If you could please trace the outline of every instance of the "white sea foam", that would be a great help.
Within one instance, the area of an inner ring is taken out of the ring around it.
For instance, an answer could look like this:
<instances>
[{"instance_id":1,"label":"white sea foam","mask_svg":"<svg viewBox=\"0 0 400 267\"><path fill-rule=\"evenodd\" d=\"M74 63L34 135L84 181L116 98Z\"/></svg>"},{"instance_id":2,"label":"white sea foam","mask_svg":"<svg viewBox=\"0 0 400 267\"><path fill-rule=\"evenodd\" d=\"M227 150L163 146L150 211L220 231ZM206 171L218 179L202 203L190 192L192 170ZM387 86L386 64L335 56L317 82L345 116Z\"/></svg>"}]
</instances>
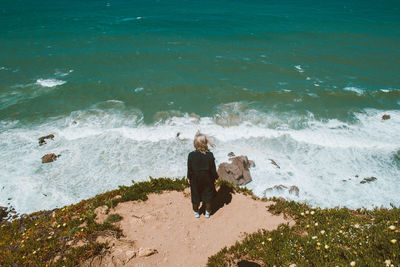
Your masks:
<instances>
[{"instance_id":1,"label":"white sea foam","mask_svg":"<svg viewBox=\"0 0 400 267\"><path fill-rule=\"evenodd\" d=\"M137 87L137 89L136 87L134 91L137 93L142 91L145 89L142 87Z\"/></svg>"},{"instance_id":2,"label":"white sea foam","mask_svg":"<svg viewBox=\"0 0 400 267\"><path fill-rule=\"evenodd\" d=\"M345 205L352 208L379 206L400 205L398 194L400 187L398 182L399 164L393 156L400 148L400 110L389 111L367 110L363 113L355 114L357 122L352 124L337 120L318 121L312 114L301 116L289 113L285 114L264 113L247 107L240 103L221 105L213 117L201 117L176 111L159 112L157 123L150 125L143 124L143 115L140 110L127 108L123 102L114 100L100 103L86 110L76 111L65 117L53 119L44 124L28 127L15 122L1 121L0 126L0 181L4 188L0 190L0 205L6 205L8 197L20 213L70 204L124 184L128 185L133 180L145 180L148 176L159 177L180 177L185 175L187 154L193 149L191 140L198 130L213 136L217 147L214 151L217 164L228 160L227 153L232 151L237 155L246 155L257 164L251 171L253 181L247 186L261 197L266 188L279 184L296 185L301 189L299 197L273 191L267 195L283 195L292 199L326 207L341 206ZM41 164L41 157L47 153L62 154L58 160L49 164ZM50 133L55 134L55 139L40 147L37 138ZM369 184L360 184L362 178L376 176L378 180ZM381 116L385 113L392 115L390 120L382 121ZM271 164L268 159L274 159L280 166L280 170ZM175 138L180 131L180 139Z\"/></svg>"},{"instance_id":3,"label":"white sea foam","mask_svg":"<svg viewBox=\"0 0 400 267\"><path fill-rule=\"evenodd\" d=\"M342 90L354 92L358 94L358 95L362 95L364 92L364 90L356 87L346 87Z\"/></svg>"},{"instance_id":4,"label":"white sea foam","mask_svg":"<svg viewBox=\"0 0 400 267\"><path fill-rule=\"evenodd\" d=\"M295 68L296 68L298 72L303 73L304 71L304 69L302 69L301 65L296 65Z\"/></svg>"},{"instance_id":5,"label":"white sea foam","mask_svg":"<svg viewBox=\"0 0 400 267\"><path fill-rule=\"evenodd\" d=\"M60 71L56 71L55 75L60 77L64 77L69 75L70 74L75 70L71 69L69 70L64 72Z\"/></svg>"},{"instance_id":6,"label":"white sea foam","mask_svg":"<svg viewBox=\"0 0 400 267\"><path fill-rule=\"evenodd\" d=\"M65 81L54 79L38 79L35 83L44 87L53 87L65 84L67 82Z\"/></svg>"}]
</instances>

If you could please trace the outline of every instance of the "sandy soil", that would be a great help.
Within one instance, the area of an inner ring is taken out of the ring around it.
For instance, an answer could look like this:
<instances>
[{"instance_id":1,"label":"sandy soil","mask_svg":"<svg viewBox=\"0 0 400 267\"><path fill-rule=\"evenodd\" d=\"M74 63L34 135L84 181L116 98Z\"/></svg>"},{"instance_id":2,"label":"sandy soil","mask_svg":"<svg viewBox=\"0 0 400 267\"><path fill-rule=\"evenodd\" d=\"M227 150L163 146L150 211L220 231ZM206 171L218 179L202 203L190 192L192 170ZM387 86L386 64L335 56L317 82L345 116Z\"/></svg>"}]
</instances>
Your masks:
<instances>
[{"instance_id":1,"label":"sandy soil","mask_svg":"<svg viewBox=\"0 0 400 267\"><path fill-rule=\"evenodd\" d=\"M125 237L121 240L116 240L111 237L105 237L111 244L110 253L91 262L90 266L197 266L205 266L208 258L216 253L224 247L233 245L237 241L244 237L244 233L251 233L261 229L275 229L279 224L289 222L281 216L275 216L269 213L266 208L270 203L252 199L251 197L240 194L234 194L227 188L220 188L214 206L214 214L208 219L203 215L199 218L194 218L188 191L182 192L166 192L162 194L151 194L146 202L127 202L121 203L109 213L117 213L123 217L122 221L115 223L121 227ZM106 216L98 216L103 219Z\"/></svg>"}]
</instances>

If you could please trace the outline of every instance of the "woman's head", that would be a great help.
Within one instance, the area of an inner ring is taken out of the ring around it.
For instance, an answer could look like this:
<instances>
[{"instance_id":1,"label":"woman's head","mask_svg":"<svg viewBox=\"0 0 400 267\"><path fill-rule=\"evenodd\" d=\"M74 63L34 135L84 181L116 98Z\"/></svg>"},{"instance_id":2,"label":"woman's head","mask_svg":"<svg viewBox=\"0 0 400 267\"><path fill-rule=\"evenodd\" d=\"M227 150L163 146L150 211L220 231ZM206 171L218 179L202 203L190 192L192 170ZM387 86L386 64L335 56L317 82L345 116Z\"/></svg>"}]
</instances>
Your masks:
<instances>
[{"instance_id":1,"label":"woman's head","mask_svg":"<svg viewBox=\"0 0 400 267\"><path fill-rule=\"evenodd\" d=\"M205 153L209 151L208 145L209 145L214 148L216 146L212 143L211 138L199 132L197 132L194 138L194 145L195 149L201 152L201 153Z\"/></svg>"}]
</instances>

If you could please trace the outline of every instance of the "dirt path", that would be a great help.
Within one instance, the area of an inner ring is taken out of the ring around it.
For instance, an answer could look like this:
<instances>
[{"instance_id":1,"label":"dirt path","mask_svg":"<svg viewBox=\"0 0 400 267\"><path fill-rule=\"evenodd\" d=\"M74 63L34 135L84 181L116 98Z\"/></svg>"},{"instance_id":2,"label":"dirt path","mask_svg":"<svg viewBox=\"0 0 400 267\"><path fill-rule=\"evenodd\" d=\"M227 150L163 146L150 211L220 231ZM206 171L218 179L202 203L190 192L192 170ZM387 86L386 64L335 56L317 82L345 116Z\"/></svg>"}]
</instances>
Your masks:
<instances>
[{"instance_id":1,"label":"dirt path","mask_svg":"<svg viewBox=\"0 0 400 267\"><path fill-rule=\"evenodd\" d=\"M188 192L166 192L162 194L151 194L146 202L127 202L121 203L110 213L116 213L124 217L118 224L121 228L125 237L124 242L112 242L111 254L104 257L101 262L95 261L91 265L129 266L205 266L209 256L213 255L226 246L230 246L243 237L245 233L252 233L262 228L267 229L275 229L281 223L288 222L281 216L274 216L267 211L266 206L270 203L256 200L242 194L233 194L226 188L219 191L217 199L216 212L208 219L203 215L199 218L194 217ZM151 254L152 250L155 253L149 256L144 256L140 254ZM121 260L121 252L125 258Z\"/></svg>"}]
</instances>

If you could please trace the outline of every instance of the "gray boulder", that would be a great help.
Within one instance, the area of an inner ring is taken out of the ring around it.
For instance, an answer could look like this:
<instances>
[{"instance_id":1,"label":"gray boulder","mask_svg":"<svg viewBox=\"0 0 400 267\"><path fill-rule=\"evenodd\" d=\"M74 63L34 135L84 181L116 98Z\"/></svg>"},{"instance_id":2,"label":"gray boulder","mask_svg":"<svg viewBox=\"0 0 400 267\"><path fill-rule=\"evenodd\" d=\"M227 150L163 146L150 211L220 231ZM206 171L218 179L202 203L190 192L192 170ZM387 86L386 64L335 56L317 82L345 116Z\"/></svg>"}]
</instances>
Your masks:
<instances>
[{"instance_id":1,"label":"gray boulder","mask_svg":"<svg viewBox=\"0 0 400 267\"><path fill-rule=\"evenodd\" d=\"M235 185L243 185L248 183L252 181L249 169L250 167L255 166L254 161L248 160L247 156L238 156L230 159L231 163L224 162L219 165L218 170L219 179L225 180Z\"/></svg>"}]
</instances>

